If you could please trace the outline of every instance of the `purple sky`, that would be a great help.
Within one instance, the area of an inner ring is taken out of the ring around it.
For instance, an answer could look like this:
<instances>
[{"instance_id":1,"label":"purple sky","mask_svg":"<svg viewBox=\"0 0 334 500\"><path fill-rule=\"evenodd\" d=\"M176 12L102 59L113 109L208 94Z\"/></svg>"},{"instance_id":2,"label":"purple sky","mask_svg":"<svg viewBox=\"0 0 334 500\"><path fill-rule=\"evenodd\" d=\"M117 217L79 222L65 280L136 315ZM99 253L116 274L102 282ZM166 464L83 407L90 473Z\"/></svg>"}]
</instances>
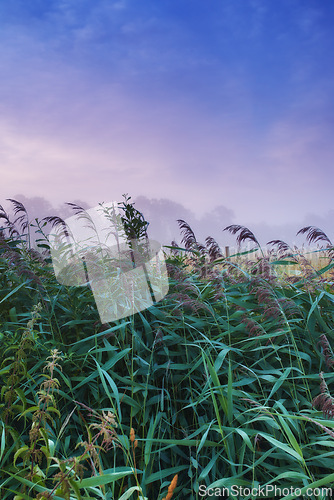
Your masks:
<instances>
[{"instance_id":1,"label":"purple sky","mask_svg":"<svg viewBox=\"0 0 334 500\"><path fill-rule=\"evenodd\" d=\"M129 193L150 221L153 232L179 238L175 219L187 217L202 238L210 234L223 244L227 241L220 229L231 223L248 225L264 242L274 238L289 239L304 225L317 224L334 237L332 189L334 184L334 36L333 32L334 6L332 0L208 0L93 0L13 0L0 3L1 78L0 147L1 165L0 204L17 195L45 198L54 208L67 201L83 200L90 206L114 200L121 201L123 193Z\"/></svg>"}]
</instances>

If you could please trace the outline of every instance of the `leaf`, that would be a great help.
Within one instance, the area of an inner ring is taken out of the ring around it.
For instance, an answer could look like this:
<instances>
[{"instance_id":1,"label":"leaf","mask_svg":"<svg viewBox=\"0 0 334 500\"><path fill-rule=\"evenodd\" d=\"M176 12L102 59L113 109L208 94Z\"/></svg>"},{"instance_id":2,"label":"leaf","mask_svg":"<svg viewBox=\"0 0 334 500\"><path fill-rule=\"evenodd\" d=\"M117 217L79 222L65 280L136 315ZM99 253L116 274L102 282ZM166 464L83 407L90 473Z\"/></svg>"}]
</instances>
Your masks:
<instances>
[{"instance_id":1,"label":"leaf","mask_svg":"<svg viewBox=\"0 0 334 500\"><path fill-rule=\"evenodd\" d=\"M102 383L110 401L111 401L112 406L113 404L112 396L110 393L106 384L105 378L108 382L112 390L112 392L116 400L118 412L117 411L119 422L121 423L122 418L120 402L120 398L117 386L108 373L100 367L97 361L98 360L95 360L100 376Z\"/></svg>"},{"instance_id":2,"label":"leaf","mask_svg":"<svg viewBox=\"0 0 334 500\"><path fill-rule=\"evenodd\" d=\"M1 440L0 447L0 464L2 459L5 450L5 446L6 442L5 437L5 426L3 422L1 422L2 426Z\"/></svg>"},{"instance_id":3,"label":"leaf","mask_svg":"<svg viewBox=\"0 0 334 500\"><path fill-rule=\"evenodd\" d=\"M135 486L130 488L117 500L128 500L132 494L136 491L143 493L142 492L141 488L137 486ZM138 496L137 499L138 500L148 500L147 497Z\"/></svg>"},{"instance_id":4,"label":"leaf","mask_svg":"<svg viewBox=\"0 0 334 500\"><path fill-rule=\"evenodd\" d=\"M149 484L156 481L161 481L166 478L174 475L177 474L183 470L187 470L188 469L188 465L183 465L185 466L178 466L161 470L150 475L146 480L146 484Z\"/></svg>"},{"instance_id":5,"label":"leaf","mask_svg":"<svg viewBox=\"0 0 334 500\"><path fill-rule=\"evenodd\" d=\"M205 443L207 438L207 436L210 430L211 425L215 422L214 421L213 419L209 424L209 425L207 429L203 435L200 442L198 447L197 450L197 454L199 454Z\"/></svg>"},{"instance_id":6,"label":"leaf","mask_svg":"<svg viewBox=\"0 0 334 500\"><path fill-rule=\"evenodd\" d=\"M128 354L131 350L130 348L125 348L127 349L124 349L120 352L116 354L110 359L102 366L102 369L106 371L111 369L116 363ZM75 390L84 385L87 384L93 380L98 376L99 372L100 371L96 370L82 380L75 388Z\"/></svg>"},{"instance_id":7,"label":"leaf","mask_svg":"<svg viewBox=\"0 0 334 500\"><path fill-rule=\"evenodd\" d=\"M153 416L151 417L150 426L146 437L144 454L145 466L147 467L148 464L151 458L152 440L156 426L160 420L162 414L160 411L155 417L153 422Z\"/></svg>"},{"instance_id":8,"label":"leaf","mask_svg":"<svg viewBox=\"0 0 334 500\"><path fill-rule=\"evenodd\" d=\"M304 488L300 488L300 494L302 495L308 491L312 490L313 489L318 488L322 486L328 487L334 480L334 473L331 474L326 476L321 479L308 484L309 485L302 487ZM292 500L298 497L296 496L298 495L293 494L284 497L280 500Z\"/></svg>"},{"instance_id":9,"label":"leaf","mask_svg":"<svg viewBox=\"0 0 334 500\"><path fill-rule=\"evenodd\" d=\"M279 441L271 436L265 433L261 432L257 433L262 436L268 441L275 447L279 448L292 456L301 462L305 462L302 456L288 445Z\"/></svg>"},{"instance_id":10,"label":"leaf","mask_svg":"<svg viewBox=\"0 0 334 500\"><path fill-rule=\"evenodd\" d=\"M14 454L13 465L15 465L17 460L21 455L26 453L29 449L29 446L25 445L22 447Z\"/></svg>"},{"instance_id":11,"label":"leaf","mask_svg":"<svg viewBox=\"0 0 334 500\"><path fill-rule=\"evenodd\" d=\"M134 469L129 469L127 470L113 473L109 473L88 478L84 479L80 482L76 482L79 488L94 487L112 483L124 477L134 473Z\"/></svg>"},{"instance_id":12,"label":"leaf","mask_svg":"<svg viewBox=\"0 0 334 500\"><path fill-rule=\"evenodd\" d=\"M22 283L16 287L1 300L0 299L0 304L6 300L11 296L16 293L19 289L27 285L27 284L28 283L24 282Z\"/></svg>"}]
</instances>

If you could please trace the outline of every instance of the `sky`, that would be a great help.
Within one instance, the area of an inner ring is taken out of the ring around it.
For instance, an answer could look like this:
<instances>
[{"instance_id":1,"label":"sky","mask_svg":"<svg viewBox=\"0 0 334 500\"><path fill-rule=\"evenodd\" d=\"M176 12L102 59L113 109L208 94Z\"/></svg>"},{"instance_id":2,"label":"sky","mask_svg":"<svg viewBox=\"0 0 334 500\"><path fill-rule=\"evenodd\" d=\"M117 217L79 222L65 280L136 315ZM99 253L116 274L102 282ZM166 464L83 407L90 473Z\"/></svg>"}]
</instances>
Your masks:
<instances>
[{"instance_id":1,"label":"sky","mask_svg":"<svg viewBox=\"0 0 334 500\"><path fill-rule=\"evenodd\" d=\"M122 201L122 195L127 192L151 224L154 237L180 240L177 218L185 218L201 238L212 235L222 246L232 241L222 230L228 223L248 226L263 244L270 239L304 242L296 233L304 225L318 225L334 239L333 209L334 153L334 3L330 0L83 0L1 0L0 5L0 204L8 207L7 197L24 200L36 208L39 203L52 215L67 202L80 200L91 208L101 202Z\"/></svg>"}]
</instances>

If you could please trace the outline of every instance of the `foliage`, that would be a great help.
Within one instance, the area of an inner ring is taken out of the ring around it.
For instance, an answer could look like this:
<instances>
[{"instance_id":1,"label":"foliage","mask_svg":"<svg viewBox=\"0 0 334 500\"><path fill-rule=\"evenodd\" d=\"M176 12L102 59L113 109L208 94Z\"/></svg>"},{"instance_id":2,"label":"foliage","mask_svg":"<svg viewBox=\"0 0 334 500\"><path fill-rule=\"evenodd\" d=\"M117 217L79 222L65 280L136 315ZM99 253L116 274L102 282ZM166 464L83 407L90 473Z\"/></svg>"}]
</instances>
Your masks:
<instances>
[{"instance_id":1,"label":"foliage","mask_svg":"<svg viewBox=\"0 0 334 500\"><path fill-rule=\"evenodd\" d=\"M0 233L0 369L1 389L0 412L0 490L2 500L80 499L99 498L108 500L145 499L200 499L199 486L226 488L236 485L253 488L273 484L279 487L300 488L303 495L307 488L333 485L334 405L330 390L333 379L333 281L323 278L323 270L308 271L292 279L277 272L283 263L298 262L298 254L292 258L287 247L280 245L287 254L270 260L262 254L261 258L240 265L223 257L213 238L208 238L205 245L199 244L192 230L184 221L180 222L186 248L182 249L174 243L166 257L171 288L166 298L143 312L111 324L100 324L90 288L65 287L56 282L48 254L48 240L38 220L34 226L41 236L39 244L46 255L31 250L28 239L5 214L5 228ZM123 215L130 236L136 215L126 198ZM139 221L133 230L137 236L145 236L147 224L137 213ZM239 225L234 231L258 244L254 234ZM325 271L332 272L332 262Z\"/></svg>"}]
</instances>

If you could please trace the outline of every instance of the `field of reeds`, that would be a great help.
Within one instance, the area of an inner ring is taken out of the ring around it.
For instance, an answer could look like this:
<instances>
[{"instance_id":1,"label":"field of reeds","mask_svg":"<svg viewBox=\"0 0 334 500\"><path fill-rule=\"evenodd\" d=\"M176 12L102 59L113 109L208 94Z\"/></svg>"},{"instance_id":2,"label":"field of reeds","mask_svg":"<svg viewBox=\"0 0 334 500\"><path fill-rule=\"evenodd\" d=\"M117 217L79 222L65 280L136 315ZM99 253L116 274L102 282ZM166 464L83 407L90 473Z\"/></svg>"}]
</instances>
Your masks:
<instances>
[{"instance_id":1,"label":"field of reeds","mask_svg":"<svg viewBox=\"0 0 334 500\"><path fill-rule=\"evenodd\" d=\"M300 276L304 275L307 270L312 274L325 268L331 263L331 258L328 253L328 249L324 249L317 246L316 248L302 248L292 247L289 254L292 259L286 261L276 265L275 271L277 276L282 277ZM246 267L259 260L263 256L271 263L280 260L280 253L274 248L267 248L259 250L255 250L253 246L247 245L248 251L244 249L227 247L229 261L240 267ZM323 273L322 277L331 280L331 267Z\"/></svg>"},{"instance_id":2,"label":"field of reeds","mask_svg":"<svg viewBox=\"0 0 334 500\"><path fill-rule=\"evenodd\" d=\"M0 496L2 500L90 499L123 500L129 499L154 500L217 498L243 499L264 498L334 499L334 399L332 395L334 357L331 346L334 342L334 277L333 246L327 235L315 227L302 228L307 244L322 244L324 260L315 265L309 257L279 240L270 242L271 252L261 249L254 234L242 226L229 226L226 230L234 234L240 250L227 258L211 236L201 244L187 223L179 220L182 241L165 248L170 290L165 298L144 311L108 324L101 324L90 287L65 287L56 280L52 266L47 228L58 222L55 217L30 222L24 206L13 199L15 221L1 207L0 230ZM134 230L145 227L143 218L126 198L121 207L127 227ZM32 233L37 235L37 250L31 246ZM248 242L259 252L241 249Z\"/></svg>"}]
</instances>

